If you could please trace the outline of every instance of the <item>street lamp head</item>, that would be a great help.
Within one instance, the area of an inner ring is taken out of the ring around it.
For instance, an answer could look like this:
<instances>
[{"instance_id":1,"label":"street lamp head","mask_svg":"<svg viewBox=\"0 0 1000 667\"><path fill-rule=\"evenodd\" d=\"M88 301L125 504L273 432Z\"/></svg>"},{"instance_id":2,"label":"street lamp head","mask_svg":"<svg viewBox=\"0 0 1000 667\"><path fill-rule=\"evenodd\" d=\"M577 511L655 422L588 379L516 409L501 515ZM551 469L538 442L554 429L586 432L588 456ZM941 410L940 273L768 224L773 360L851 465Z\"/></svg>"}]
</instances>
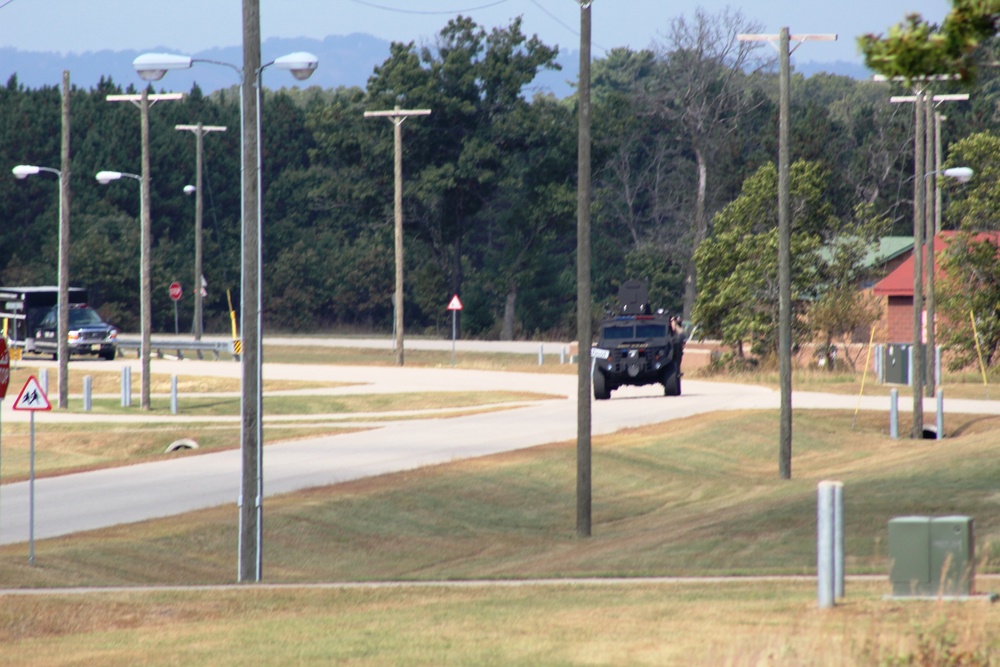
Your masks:
<instances>
[{"instance_id":1,"label":"street lamp head","mask_svg":"<svg viewBox=\"0 0 1000 667\"><path fill-rule=\"evenodd\" d=\"M275 59L274 64L276 68L290 71L296 80L302 81L308 79L313 73L318 66L318 58L313 54L306 52L295 52Z\"/></svg>"},{"instance_id":2,"label":"street lamp head","mask_svg":"<svg viewBox=\"0 0 1000 667\"><path fill-rule=\"evenodd\" d=\"M35 175L39 173L41 169L37 166L31 165L17 165L12 170L12 172L16 178L23 179L31 175Z\"/></svg>"},{"instance_id":3,"label":"street lamp head","mask_svg":"<svg viewBox=\"0 0 1000 667\"><path fill-rule=\"evenodd\" d=\"M103 185L105 185L115 180L119 180L123 176L122 172L112 171L101 171L96 174L97 181Z\"/></svg>"},{"instance_id":4,"label":"street lamp head","mask_svg":"<svg viewBox=\"0 0 1000 667\"><path fill-rule=\"evenodd\" d=\"M133 60L133 67L142 79L146 81L157 81L163 78L168 70L177 69L189 69L192 65L192 58L188 56L158 53L147 53L139 56Z\"/></svg>"},{"instance_id":5,"label":"street lamp head","mask_svg":"<svg viewBox=\"0 0 1000 667\"><path fill-rule=\"evenodd\" d=\"M183 187L183 191L185 195L190 195L195 193L197 189L196 186L188 184Z\"/></svg>"},{"instance_id":6,"label":"street lamp head","mask_svg":"<svg viewBox=\"0 0 1000 667\"><path fill-rule=\"evenodd\" d=\"M943 172L944 176L951 178L961 183L966 183L971 179L974 173L973 169L966 167L956 167L945 169Z\"/></svg>"}]
</instances>

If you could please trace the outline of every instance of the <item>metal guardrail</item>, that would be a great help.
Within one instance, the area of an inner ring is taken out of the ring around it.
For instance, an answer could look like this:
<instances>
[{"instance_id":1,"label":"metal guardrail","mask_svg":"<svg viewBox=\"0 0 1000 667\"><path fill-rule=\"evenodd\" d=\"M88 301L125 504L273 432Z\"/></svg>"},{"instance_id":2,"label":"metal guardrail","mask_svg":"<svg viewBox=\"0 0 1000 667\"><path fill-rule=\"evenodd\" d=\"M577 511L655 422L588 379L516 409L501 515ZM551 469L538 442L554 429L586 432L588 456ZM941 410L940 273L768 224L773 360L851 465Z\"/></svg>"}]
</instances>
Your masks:
<instances>
[{"instance_id":1,"label":"metal guardrail","mask_svg":"<svg viewBox=\"0 0 1000 667\"><path fill-rule=\"evenodd\" d=\"M202 358L202 352L211 352L218 361L222 352L233 354L233 341L196 341L166 340L161 341L151 340L150 347L159 359L164 357L164 350L176 352L177 358L184 359L184 351L197 351L198 358ZM126 350L134 350L137 357L141 355L141 340L118 340L118 348L121 354ZM234 354L234 359L238 360L239 356Z\"/></svg>"}]
</instances>

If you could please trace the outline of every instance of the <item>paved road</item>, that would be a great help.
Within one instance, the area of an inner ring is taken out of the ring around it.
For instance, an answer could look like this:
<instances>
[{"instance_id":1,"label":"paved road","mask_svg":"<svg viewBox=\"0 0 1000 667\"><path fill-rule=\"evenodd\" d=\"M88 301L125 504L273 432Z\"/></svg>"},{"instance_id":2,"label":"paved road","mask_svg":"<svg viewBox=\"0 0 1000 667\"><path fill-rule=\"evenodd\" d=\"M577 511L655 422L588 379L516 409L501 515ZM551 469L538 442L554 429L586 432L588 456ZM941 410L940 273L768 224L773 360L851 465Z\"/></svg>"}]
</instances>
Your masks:
<instances>
[{"instance_id":1,"label":"paved road","mask_svg":"<svg viewBox=\"0 0 1000 667\"><path fill-rule=\"evenodd\" d=\"M576 375L515 373L453 369L375 368L264 364L264 379L317 380L358 384L323 391L332 394L387 392L474 391L489 389L527 390L561 397L498 412L443 419L425 419L373 424L370 431L310 438L267 446L264 453L265 494L272 495L428 465L576 438ZM239 452L234 450L37 480L35 535L38 539L165 516L236 502L241 474ZM777 408L778 392L769 389L744 385L685 380L683 396L665 399L659 386L616 390L611 401L594 402L592 431L596 435L718 410ZM0 543L25 542L28 538L28 483L5 484L0 493ZM152 373L239 377L240 364L226 362L153 360ZM857 397L820 394L795 394L794 407L855 409ZM948 401L949 411L1000 414L1000 401ZM36 417L37 429L52 421L111 420L108 416L84 417L53 412ZM74 362L70 372L84 372L138 361ZM888 410L887 399L867 397L861 401L862 409ZM26 418L26 413L11 413L9 400L3 403L3 423ZM148 415L124 415L114 420L150 422ZM183 421L186 417L165 415L156 420ZM279 420L265 419L265 427Z\"/></svg>"}]
</instances>

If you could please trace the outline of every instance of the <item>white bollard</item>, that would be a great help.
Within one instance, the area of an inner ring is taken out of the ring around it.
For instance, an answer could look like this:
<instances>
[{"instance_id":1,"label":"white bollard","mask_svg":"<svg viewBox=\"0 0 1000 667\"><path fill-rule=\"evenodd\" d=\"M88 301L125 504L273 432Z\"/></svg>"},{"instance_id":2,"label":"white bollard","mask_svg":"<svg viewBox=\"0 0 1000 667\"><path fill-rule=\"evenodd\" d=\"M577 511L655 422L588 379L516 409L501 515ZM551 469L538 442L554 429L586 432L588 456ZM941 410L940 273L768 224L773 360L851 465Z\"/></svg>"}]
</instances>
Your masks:
<instances>
[{"instance_id":1,"label":"white bollard","mask_svg":"<svg viewBox=\"0 0 1000 667\"><path fill-rule=\"evenodd\" d=\"M131 367L123 365L121 373L121 407L131 407Z\"/></svg>"},{"instance_id":2,"label":"white bollard","mask_svg":"<svg viewBox=\"0 0 1000 667\"><path fill-rule=\"evenodd\" d=\"M90 412L92 409L92 376L87 375L83 379L83 408L85 412Z\"/></svg>"},{"instance_id":3,"label":"white bollard","mask_svg":"<svg viewBox=\"0 0 1000 667\"><path fill-rule=\"evenodd\" d=\"M944 393L943 388L939 386L936 391L936 439L944 439Z\"/></svg>"},{"instance_id":4,"label":"white bollard","mask_svg":"<svg viewBox=\"0 0 1000 667\"><path fill-rule=\"evenodd\" d=\"M836 595L836 510L836 486L840 482L824 481L819 483L817 493L817 587L818 605L820 609L831 608L835 605Z\"/></svg>"},{"instance_id":5,"label":"white bollard","mask_svg":"<svg viewBox=\"0 0 1000 667\"><path fill-rule=\"evenodd\" d=\"M178 414L178 397L177 393L178 377L177 375L172 375L171 380L171 414Z\"/></svg>"},{"instance_id":6,"label":"white bollard","mask_svg":"<svg viewBox=\"0 0 1000 667\"><path fill-rule=\"evenodd\" d=\"M899 440L899 433L898 390L899 389L893 388L890 391L890 438Z\"/></svg>"},{"instance_id":7,"label":"white bollard","mask_svg":"<svg viewBox=\"0 0 1000 667\"><path fill-rule=\"evenodd\" d=\"M39 370L39 379L38 377L39 384L44 394L48 395L49 391L48 370L44 368Z\"/></svg>"},{"instance_id":8,"label":"white bollard","mask_svg":"<svg viewBox=\"0 0 1000 667\"><path fill-rule=\"evenodd\" d=\"M843 483L838 481L834 483L834 590L835 600L845 598L845 574L844 551L844 521L843 498Z\"/></svg>"},{"instance_id":9,"label":"white bollard","mask_svg":"<svg viewBox=\"0 0 1000 667\"><path fill-rule=\"evenodd\" d=\"M538 365L542 367L544 360L544 345L540 345L539 347L538 358Z\"/></svg>"},{"instance_id":10,"label":"white bollard","mask_svg":"<svg viewBox=\"0 0 1000 667\"><path fill-rule=\"evenodd\" d=\"M562 365L566 363L566 346L563 346L560 351L560 365Z\"/></svg>"}]
</instances>

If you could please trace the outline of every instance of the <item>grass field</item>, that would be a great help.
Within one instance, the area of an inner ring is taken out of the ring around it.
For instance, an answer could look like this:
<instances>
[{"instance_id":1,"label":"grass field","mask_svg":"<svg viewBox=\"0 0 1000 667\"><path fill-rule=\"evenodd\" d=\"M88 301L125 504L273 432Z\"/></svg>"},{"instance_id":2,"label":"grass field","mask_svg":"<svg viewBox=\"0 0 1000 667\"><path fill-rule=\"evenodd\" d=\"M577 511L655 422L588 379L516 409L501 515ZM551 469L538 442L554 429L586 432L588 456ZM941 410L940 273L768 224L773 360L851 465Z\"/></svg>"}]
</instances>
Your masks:
<instances>
[{"instance_id":1,"label":"grass field","mask_svg":"<svg viewBox=\"0 0 1000 667\"><path fill-rule=\"evenodd\" d=\"M1000 664L1000 609L987 603L888 602L887 520L904 514L961 514L975 517L978 572L1000 574L1000 456L1000 417L948 414L945 441L889 440L885 414L851 412L796 411L791 480L778 480L776 413L757 411L700 416L593 439L593 537L575 536L576 443L568 442L352 482L268 499L265 512L264 580L269 586L235 586L237 511L234 505L37 543L35 565L28 565L26 544L0 547L0 587L23 591L0 595L0 664L39 666L64 665L775 665L972 666ZM155 459L168 441L196 433L206 449L235 446L239 425L193 424L183 426L49 426L50 473ZM844 481L847 573L873 577L848 580L847 598L831 611L815 608L815 485L824 478ZM26 462L24 424L4 425L4 482ZM829 389L859 382L812 373L797 375L796 388ZM413 402L397 396L343 406L344 411L392 410ZM268 426L267 441L330 431L327 426L294 427ZM744 577L695 583L651 580L661 577ZM99 592L57 591L63 587L127 587ZM749 581L755 575L808 577ZM577 577L631 582L570 582ZM139 588L204 585L203 589ZM980 578L981 591L1000 582ZM222 383L209 391L232 392ZM228 412L221 403L207 413Z\"/></svg>"},{"instance_id":2,"label":"grass field","mask_svg":"<svg viewBox=\"0 0 1000 667\"><path fill-rule=\"evenodd\" d=\"M956 437L938 441L890 441L882 434L882 416L862 415L852 432L850 412L797 412L792 481L777 480L776 415L765 411L695 417L594 440L594 536L580 540L574 532L575 444L565 443L391 475L269 499L265 517L265 582L273 583L483 580L585 577L810 574L815 567L815 483L828 478L844 480L848 573L881 575L872 580L849 582L847 599L834 610L816 610L815 584L807 580L689 584L637 582L613 587L593 584L315 589L255 588L4 597L0 612L0 642L5 662L30 665L99 664L401 664L898 665L988 665L999 659L1000 612L991 605L887 602L887 519L901 514L963 514L975 517L980 573L1000 571L1000 518L996 517L1000 417L953 417L948 428ZM0 587L118 586L232 583L235 575L236 507L223 507L164 520L39 542L35 566L28 566L24 544L0 548Z\"/></svg>"}]
</instances>

